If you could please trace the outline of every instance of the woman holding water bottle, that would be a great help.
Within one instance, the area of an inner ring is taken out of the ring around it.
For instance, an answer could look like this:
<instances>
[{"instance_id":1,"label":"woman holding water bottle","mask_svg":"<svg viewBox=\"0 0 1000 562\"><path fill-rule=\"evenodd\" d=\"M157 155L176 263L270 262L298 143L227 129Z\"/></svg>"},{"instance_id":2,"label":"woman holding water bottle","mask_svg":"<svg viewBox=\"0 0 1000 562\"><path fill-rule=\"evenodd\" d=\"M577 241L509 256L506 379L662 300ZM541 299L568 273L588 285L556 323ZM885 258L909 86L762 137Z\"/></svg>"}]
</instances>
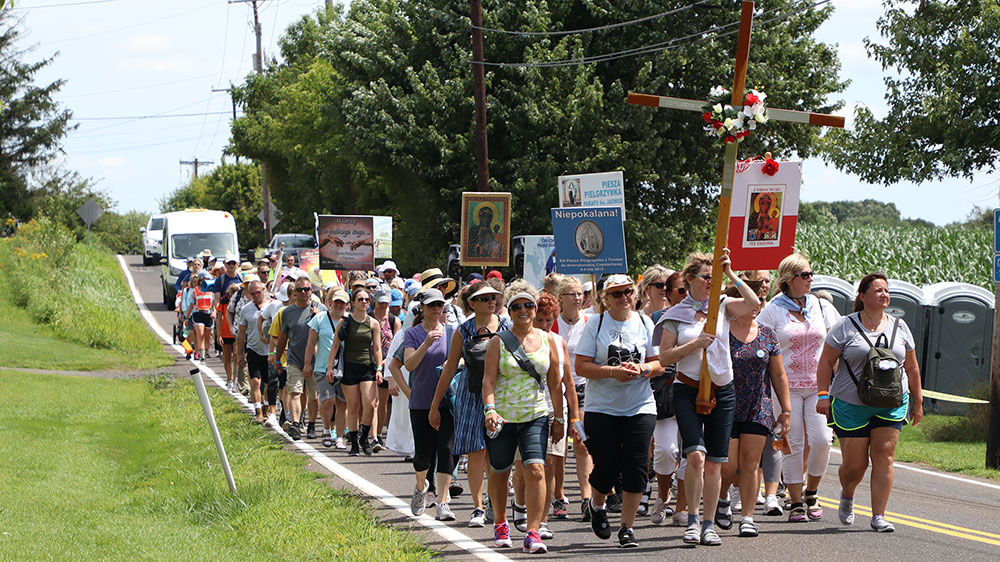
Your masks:
<instances>
[{"instance_id":1,"label":"woman holding water bottle","mask_svg":"<svg viewBox=\"0 0 1000 562\"><path fill-rule=\"evenodd\" d=\"M736 398L736 404L729 448L728 460L722 468L722 494L726 493L739 474L738 486L742 499L742 519L739 529L740 537L755 537L759 534L752 518L757 494L757 471L768 435L773 426L780 436L787 436L791 414L788 385L782 361L781 351L776 334L769 328L758 324L756 317L763 304L730 318L729 347L732 360ZM729 529L733 523L733 515L728 499L720 499L715 518L716 525L723 529ZM772 387L782 407L776 425L772 407ZM761 281L744 279L743 279L763 300ZM739 297L739 292L734 286L725 291L728 297Z\"/></svg>"},{"instance_id":2,"label":"woman holding water bottle","mask_svg":"<svg viewBox=\"0 0 1000 562\"><path fill-rule=\"evenodd\" d=\"M548 407L545 397L545 386L549 388L554 410L557 414L552 423L553 436L562 435L566 420L562 417L563 401L556 343L550 334L533 326L538 298L536 290L524 281L516 281L506 288L505 300L513 325L492 338L487 348L482 387L482 394L487 436L486 445L491 468L488 480L488 490L495 517L494 533L496 547L512 546L506 512L509 473L514 462L515 450L520 449L524 472L528 530L523 542L523 551L533 553L542 553L548 551L539 534L542 515L546 510L545 461L549 434Z\"/></svg>"}]
</instances>

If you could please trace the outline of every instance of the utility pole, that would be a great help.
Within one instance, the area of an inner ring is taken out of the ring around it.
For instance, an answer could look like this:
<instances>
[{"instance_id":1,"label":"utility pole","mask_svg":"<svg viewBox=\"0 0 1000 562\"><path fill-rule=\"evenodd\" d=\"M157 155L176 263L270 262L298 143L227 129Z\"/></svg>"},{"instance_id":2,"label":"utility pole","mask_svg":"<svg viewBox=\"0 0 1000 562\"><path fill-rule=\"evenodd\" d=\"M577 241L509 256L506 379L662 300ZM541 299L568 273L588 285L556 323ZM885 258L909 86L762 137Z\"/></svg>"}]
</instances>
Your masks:
<instances>
[{"instance_id":1,"label":"utility pole","mask_svg":"<svg viewBox=\"0 0 1000 562\"><path fill-rule=\"evenodd\" d=\"M237 109L235 99L232 94L232 85L230 88L220 89L213 88L210 90L214 93L219 92L226 92L230 94L232 105L232 112L234 122L237 118ZM237 166L239 163L239 158L237 154L235 157Z\"/></svg>"},{"instance_id":2,"label":"utility pole","mask_svg":"<svg viewBox=\"0 0 1000 562\"><path fill-rule=\"evenodd\" d=\"M473 62L475 107L477 190L483 192L490 191L489 183L488 144L487 133L484 56L482 25L482 5L481 0L470 0L471 13Z\"/></svg>"},{"instance_id":3,"label":"utility pole","mask_svg":"<svg viewBox=\"0 0 1000 562\"><path fill-rule=\"evenodd\" d=\"M180 160L179 163L181 165L188 165L193 166L193 176L196 180L199 176L199 166L204 165L212 165L215 163L212 161L202 161L196 158L191 161Z\"/></svg>"},{"instance_id":4,"label":"utility pole","mask_svg":"<svg viewBox=\"0 0 1000 562\"><path fill-rule=\"evenodd\" d=\"M254 71L258 74L263 73L262 29L259 21L258 0L229 0L229 3L250 3L252 7L254 19L254 28L256 39L256 52L253 58ZM272 231L273 219L271 211L271 200L267 177L267 167L266 162L261 160L261 177L263 200L263 208L266 240L269 241L272 237Z\"/></svg>"}]
</instances>

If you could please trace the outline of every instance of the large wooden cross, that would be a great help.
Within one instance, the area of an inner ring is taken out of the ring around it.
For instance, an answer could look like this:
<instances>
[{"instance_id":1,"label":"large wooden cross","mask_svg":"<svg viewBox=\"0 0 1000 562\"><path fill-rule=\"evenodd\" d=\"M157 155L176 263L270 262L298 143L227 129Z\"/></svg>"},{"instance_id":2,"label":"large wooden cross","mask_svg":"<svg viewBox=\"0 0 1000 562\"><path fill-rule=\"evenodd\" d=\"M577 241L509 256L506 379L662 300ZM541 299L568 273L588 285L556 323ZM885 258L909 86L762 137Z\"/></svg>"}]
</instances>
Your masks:
<instances>
[{"instance_id":1,"label":"large wooden cross","mask_svg":"<svg viewBox=\"0 0 1000 562\"><path fill-rule=\"evenodd\" d=\"M726 143L721 193L718 214L714 253L714 263L718 264L727 243L733 182L737 157L737 142ZM754 1L743 0L734 79L732 91L731 105L739 111L742 107L752 27ZM844 117L799 111L767 108L768 120L791 122L842 128L845 122ZM653 95L629 93L628 104L703 112L706 101L684 99ZM723 276L717 273L711 278L709 306L705 332L716 333ZM698 394L697 407L699 413L707 413L711 410L710 399L710 377L708 372L707 359L703 357Z\"/></svg>"}]
</instances>

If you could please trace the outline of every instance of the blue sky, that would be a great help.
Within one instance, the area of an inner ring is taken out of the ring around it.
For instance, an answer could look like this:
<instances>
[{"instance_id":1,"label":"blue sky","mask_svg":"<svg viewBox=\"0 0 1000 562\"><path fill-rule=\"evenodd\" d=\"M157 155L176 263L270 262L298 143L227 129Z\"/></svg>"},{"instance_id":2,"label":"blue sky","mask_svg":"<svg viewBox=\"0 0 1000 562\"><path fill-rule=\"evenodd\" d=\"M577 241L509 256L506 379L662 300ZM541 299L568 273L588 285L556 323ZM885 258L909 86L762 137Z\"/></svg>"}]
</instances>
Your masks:
<instances>
[{"instance_id":1,"label":"blue sky","mask_svg":"<svg viewBox=\"0 0 1000 562\"><path fill-rule=\"evenodd\" d=\"M14 13L23 18L26 28L24 45L35 45L31 60L58 54L52 64L37 76L40 83L62 78L68 81L56 98L78 118L79 128L67 137L59 164L96 180L118 203L118 210L156 211L159 200L190 179L193 167L179 165L179 160L219 161L227 140L232 108L227 92L211 92L238 82L252 69L253 36L250 3L229 3L225 0L177 0L166 2L143 0L16 0ZM974 205L996 207L1000 182L995 175L979 174L972 180L953 180L916 185L904 183L888 187L867 184L823 164L822 160L810 159L803 164L803 201L859 200L869 198L895 203L903 215L943 224L963 219ZM867 36L876 37L875 21L881 13L881 3L874 0L832 0L836 13L820 30L818 39L839 45L843 76L853 81L842 97L848 106L840 113L849 117L854 106L865 103L877 116L885 113L881 67L866 57L862 41ZM324 0L265 0L260 4L265 57L274 55L278 38L287 25L321 6ZM195 114L188 117L154 117L159 114Z\"/></svg>"}]
</instances>

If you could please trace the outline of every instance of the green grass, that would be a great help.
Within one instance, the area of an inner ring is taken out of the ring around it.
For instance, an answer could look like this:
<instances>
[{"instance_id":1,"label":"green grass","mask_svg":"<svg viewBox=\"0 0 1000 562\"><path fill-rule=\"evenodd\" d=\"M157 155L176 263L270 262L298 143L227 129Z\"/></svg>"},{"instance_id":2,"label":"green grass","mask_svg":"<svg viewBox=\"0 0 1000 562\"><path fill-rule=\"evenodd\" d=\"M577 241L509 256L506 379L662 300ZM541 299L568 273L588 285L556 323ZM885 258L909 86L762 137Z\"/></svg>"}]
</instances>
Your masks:
<instances>
[{"instance_id":1,"label":"green grass","mask_svg":"<svg viewBox=\"0 0 1000 562\"><path fill-rule=\"evenodd\" d=\"M168 365L173 362L154 335L149 331L134 304L126 281L114 254L102 247L77 243L66 229L43 218L22 226L14 237L0 240L0 300L6 305L23 309L34 324L49 327L49 333L63 340L113 352L123 368L144 369Z\"/></svg>"},{"instance_id":2,"label":"green grass","mask_svg":"<svg viewBox=\"0 0 1000 562\"><path fill-rule=\"evenodd\" d=\"M0 453L5 471L0 486L0 560L210 560L214 562L257 560L429 560L432 555L413 535L378 524L368 503L346 491L334 490L317 479L321 476L302 469L307 459L282 449L281 444L252 423L231 399L211 391L216 415L238 486L240 501L230 494L191 381L110 380L0 372L0 394L18 406L0 411Z\"/></svg>"},{"instance_id":3,"label":"green grass","mask_svg":"<svg viewBox=\"0 0 1000 562\"><path fill-rule=\"evenodd\" d=\"M918 426L905 426L901 432L896 454L896 460L921 464L940 470L980 477L1000 480L1000 470L985 468L986 448L985 441L960 442L935 440L935 436L952 433L949 426L960 426L966 423L962 417L958 416L926 415Z\"/></svg>"}]
</instances>

